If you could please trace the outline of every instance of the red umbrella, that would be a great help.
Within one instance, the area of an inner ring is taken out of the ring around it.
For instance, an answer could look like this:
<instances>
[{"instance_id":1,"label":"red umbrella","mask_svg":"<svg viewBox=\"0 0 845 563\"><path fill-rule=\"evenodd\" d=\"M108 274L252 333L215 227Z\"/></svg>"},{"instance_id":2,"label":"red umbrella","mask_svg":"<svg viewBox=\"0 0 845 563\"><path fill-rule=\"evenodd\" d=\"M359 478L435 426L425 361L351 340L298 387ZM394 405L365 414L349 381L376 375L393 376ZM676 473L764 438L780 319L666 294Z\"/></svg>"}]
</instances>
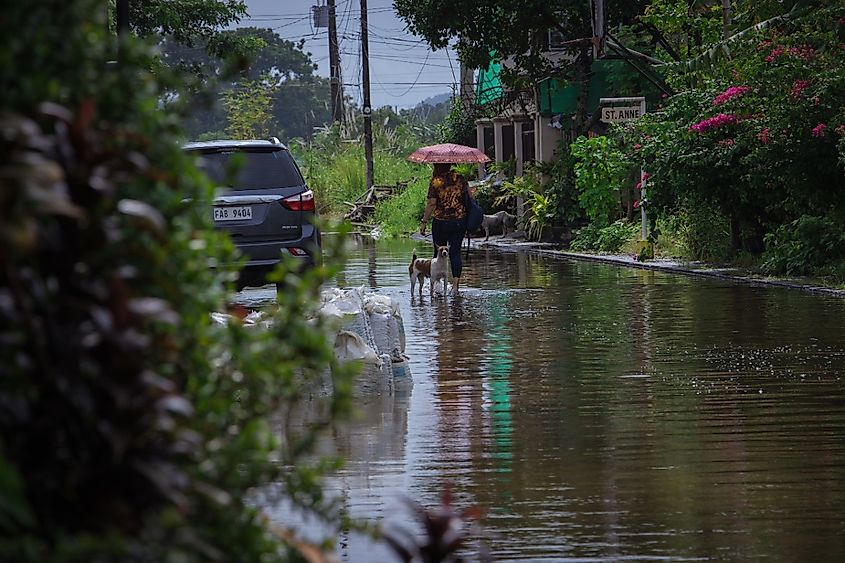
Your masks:
<instances>
[{"instance_id":1,"label":"red umbrella","mask_svg":"<svg viewBox=\"0 0 845 563\"><path fill-rule=\"evenodd\" d=\"M412 162L433 164L438 163L485 163L490 161L490 158L477 148L461 145L449 143L440 144L423 147L418 149L408 156L407 160Z\"/></svg>"}]
</instances>

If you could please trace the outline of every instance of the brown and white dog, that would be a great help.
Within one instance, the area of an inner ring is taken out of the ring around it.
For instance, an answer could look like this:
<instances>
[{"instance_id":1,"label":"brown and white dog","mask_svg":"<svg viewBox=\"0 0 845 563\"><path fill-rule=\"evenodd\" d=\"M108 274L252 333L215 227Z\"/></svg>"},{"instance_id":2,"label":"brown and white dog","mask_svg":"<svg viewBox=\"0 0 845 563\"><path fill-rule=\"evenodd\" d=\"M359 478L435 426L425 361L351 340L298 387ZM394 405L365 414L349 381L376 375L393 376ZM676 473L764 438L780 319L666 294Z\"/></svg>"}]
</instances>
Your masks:
<instances>
[{"instance_id":1,"label":"brown and white dog","mask_svg":"<svg viewBox=\"0 0 845 563\"><path fill-rule=\"evenodd\" d=\"M444 295L446 292L449 267L449 246L437 246L437 257L433 259L417 259L416 249L413 252L412 260L408 268L411 287L411 295L413 296L416 283L419 282L419 293L421 297L425 278L429 278L430 293L433 297L435 284L442 278Z\"/></svg>"}]
</instances>

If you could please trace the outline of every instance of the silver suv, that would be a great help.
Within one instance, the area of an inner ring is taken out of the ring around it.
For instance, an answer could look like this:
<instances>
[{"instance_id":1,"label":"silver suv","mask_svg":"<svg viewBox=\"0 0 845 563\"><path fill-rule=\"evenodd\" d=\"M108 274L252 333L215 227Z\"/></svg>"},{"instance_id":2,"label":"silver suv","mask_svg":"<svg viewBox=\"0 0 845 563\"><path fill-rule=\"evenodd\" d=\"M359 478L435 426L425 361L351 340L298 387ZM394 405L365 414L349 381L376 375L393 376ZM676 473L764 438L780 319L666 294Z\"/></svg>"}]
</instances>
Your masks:
<instances>
[{"instance_id":1,"label":"silver suv","mask_svg":"<svg viewBox=\"0 0 845 563\"><path fill-rule=\"evenodd\" d=\"M267 284L266 275L274 269L284 255L289 255L306 266L319 262L321 250L321 235L314 223L316 208L313 192L309 189L288 149L275 138L268 140L225 140L190 143L183 148L187 151L198 155L201 169L220 186L213 203L213 216L215 227L228 230L236 247L249 259L239 276L238 288ZM237 172L232 179L227 175L233 168Z\"/></svg>"}]
</instances>

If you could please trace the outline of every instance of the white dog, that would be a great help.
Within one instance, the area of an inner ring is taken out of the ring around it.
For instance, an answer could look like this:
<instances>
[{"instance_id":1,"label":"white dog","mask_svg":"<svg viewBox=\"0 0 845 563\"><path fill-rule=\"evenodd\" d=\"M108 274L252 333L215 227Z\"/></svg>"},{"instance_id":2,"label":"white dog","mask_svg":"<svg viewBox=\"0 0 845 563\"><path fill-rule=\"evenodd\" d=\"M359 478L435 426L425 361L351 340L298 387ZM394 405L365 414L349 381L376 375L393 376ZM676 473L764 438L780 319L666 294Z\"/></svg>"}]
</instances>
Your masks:
<instances>
[{"instance_id":1,"label":"white dog","mask_svg":"<svg viewBox=\"0 0 845 563\"><path fill-rule=\"evenodd\" d=\"M419 282L419 293L422 297L423 284L426 277L429 277L430 295L433 296L435 284L442 279L444 295L446 293L449 268L449 246L438 246L436 259L418 259L414 249L412 259L408 269L410 280L412 297L417 282Z\"/></svg>"},{"instance_id":2,"label":"white dog","mask_svg":"<svg viewBox=\"0 0 845 563\"><path fill-rule=\"evenodd\" d=\"M516 217L503 210L491 215L483 215L482 226L486 234L485 241L488 240L491 229L502 228L502 239L516 226Z\"/></svg>"}]
</instances>

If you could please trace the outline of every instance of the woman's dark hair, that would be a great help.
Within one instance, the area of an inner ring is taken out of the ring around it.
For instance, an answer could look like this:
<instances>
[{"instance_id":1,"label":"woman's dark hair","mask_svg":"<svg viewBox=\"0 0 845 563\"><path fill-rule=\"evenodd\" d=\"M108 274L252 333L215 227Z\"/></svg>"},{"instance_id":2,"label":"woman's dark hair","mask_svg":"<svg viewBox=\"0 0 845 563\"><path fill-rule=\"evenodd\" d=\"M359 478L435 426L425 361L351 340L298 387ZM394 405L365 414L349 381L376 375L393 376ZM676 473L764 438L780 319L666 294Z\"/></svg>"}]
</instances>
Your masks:
<instances>
[{"instance_id":1,"label":"woman's dark hair","mask_svg":"<svg viewBox=\"0 0 845 563\"><path fill-rule=\"evenodd\" d=\"M452 165L448 163L435 163L433 169L433 176L440 176L445 175L449 173Z\"/></svg>"}]
</instances>

